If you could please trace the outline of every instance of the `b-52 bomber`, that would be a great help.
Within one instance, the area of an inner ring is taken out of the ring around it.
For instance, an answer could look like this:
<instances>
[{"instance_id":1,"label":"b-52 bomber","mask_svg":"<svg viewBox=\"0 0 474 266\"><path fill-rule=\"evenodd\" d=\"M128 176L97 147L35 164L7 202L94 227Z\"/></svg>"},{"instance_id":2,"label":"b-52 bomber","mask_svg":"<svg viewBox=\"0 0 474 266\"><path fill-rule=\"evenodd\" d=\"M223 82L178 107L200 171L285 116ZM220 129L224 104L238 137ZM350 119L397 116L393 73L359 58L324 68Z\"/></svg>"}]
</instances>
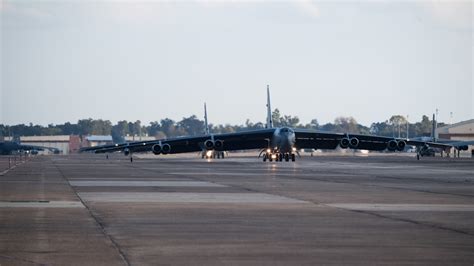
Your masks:
<instances>
[{"instance_id":1,"label":"b-52 bomber","mask_svg":"<svg viewBox=\"0 0 474 266\"><path fill-rule=\"evenodd\" d=\"M160 155L196 152L218 152L240 150L258 149L264 161L295 161L299 149L315 149L332 150L338 147L345 149L360 149L376 151L403 151L407 145L419 147L432 147L442 149L450 149L452 145L424 141L420 141L371 135L344 133L337 133L286 127L273 127L269 85L267 87L267 116L265 129L252 130L233 133L213 134L206 129L206 133L200 136L189 136L158 140L150 141L142 141L84 148L80 151L98 153L121 152L128 156L133 153L150 152L156 155ZM418 153L417 158L424 155Z\"/></svg>"}]
</instances>

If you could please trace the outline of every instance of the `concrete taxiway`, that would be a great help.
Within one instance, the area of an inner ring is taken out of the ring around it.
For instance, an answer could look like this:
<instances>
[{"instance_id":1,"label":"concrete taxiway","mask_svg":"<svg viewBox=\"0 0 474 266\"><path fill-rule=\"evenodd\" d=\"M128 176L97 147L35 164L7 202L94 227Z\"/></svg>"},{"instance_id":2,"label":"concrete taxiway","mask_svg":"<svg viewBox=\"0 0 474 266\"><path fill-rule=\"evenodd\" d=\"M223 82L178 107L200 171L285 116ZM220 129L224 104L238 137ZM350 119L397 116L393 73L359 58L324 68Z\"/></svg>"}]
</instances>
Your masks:
<instances>
[{"instance_id":1,"label":"concrete taxiway","mask_svg":"<svg viewBox=\"0 0 474 266\"><path fill-rule=\"evenodd\" d=\"M222 160L201 160L192 155L136 159L131 163L123 156L112 154L108 160L102 155L83 154L64 156L41 156L31 159L0 176L0 265L236 265L315 265L319 264L386 265L474 265L474 159L430 158L417 161L411 156L326 156L304 157L294 163L282 162L264 163L254 157L229 158Z\"/></svg>"}]
</instances>

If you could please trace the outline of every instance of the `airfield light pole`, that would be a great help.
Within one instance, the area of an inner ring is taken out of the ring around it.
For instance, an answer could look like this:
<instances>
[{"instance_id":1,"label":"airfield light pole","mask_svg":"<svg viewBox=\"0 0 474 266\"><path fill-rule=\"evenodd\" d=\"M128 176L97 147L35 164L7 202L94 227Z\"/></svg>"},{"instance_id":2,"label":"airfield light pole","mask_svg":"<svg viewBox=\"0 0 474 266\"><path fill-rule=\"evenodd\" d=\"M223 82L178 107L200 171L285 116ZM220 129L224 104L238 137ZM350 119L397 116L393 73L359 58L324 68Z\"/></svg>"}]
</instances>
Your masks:
<instances>
[{"instance_id":1,"label":"airfield light pole","mask_svg":"<svg viewBox=\"0 0 474 266\"><path fill-rule=\"evenodd\" d=\"M436 113L435 122L435 126L433 134L433 138L436 139L437 128L438 122L438 111L439 111L437 107L436 109Z\"/></svg>"},{"instance_id":2,"label":"airfield light pole","mask_svg":"<svg viewBox=\"0 0 474 266\"><path fill-rule=\"evenodd\" d=\"M398 138L402 137L401 136L401 121L398 121Z\"/></svg>"},{"instance_id":3,"label":"airfield light pole","mask_svg":"<svg viewBox=\"0 0 474 266\"><path fill-rule=\"evenodd\" d=\"M408 118L409 120L409 116L407 113L406 120L406 139L410 138L409 137L409 125Z\"/></svg>"}]
</instances>

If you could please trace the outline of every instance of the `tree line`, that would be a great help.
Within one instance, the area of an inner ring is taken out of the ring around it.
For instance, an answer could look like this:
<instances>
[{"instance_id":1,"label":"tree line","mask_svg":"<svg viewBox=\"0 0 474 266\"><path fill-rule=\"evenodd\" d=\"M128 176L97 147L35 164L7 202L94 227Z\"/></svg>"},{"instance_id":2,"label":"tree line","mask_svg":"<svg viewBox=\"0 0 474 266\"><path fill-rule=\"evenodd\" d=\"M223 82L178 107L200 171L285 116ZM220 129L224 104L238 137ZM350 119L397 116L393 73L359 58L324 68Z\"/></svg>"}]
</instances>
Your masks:
<instances>
[{"instance_id":1,"label":"tree line","mask_svg":"<svg viewBox=\"0 0 474 266\"><path fill-rule=\"evenodd\" d=\"M204 134L205 126L204 121L197 118L195 114L179 121L175 121L169 118L165 118L158 121L151 122L147 125L142 125L140 120L133 122L124 120L119 121L115 124L108 120L96 119L91 118L78 120L76 124L68 122L61 124L44 126L31 124L6 125L0 124L0 136L31 136L54 135L78 135L82 136L93 135L112 135L115 141L124 136L142 136L144 135L153 136L159 139L169 138L181 136L192 136ZM300 123L298 116L282 115L278 109L275 109L272 114L273 124L276 127L286 126L296 128L302 128L336 132L342 132L362 134L372 134L393 137L406 137L406 133L407 121L405 117L400 115L394 115L387 120L382 122L374 122L368 127L360 124L352 117L337 117L333 123L319 124L317 119L312 120L306 124ZM211 133L229 133L255 129L261 129L265 127L263 122L252 123L248 118L244 125L216 125L210 124L209 126ZM409 123L408 128L410 137L419 136L430 136L432 128L432 122L427 115L423 115L421 121L414 123ZM439 123L440 127L445 123Z\"/></svg>"}]
</instances>

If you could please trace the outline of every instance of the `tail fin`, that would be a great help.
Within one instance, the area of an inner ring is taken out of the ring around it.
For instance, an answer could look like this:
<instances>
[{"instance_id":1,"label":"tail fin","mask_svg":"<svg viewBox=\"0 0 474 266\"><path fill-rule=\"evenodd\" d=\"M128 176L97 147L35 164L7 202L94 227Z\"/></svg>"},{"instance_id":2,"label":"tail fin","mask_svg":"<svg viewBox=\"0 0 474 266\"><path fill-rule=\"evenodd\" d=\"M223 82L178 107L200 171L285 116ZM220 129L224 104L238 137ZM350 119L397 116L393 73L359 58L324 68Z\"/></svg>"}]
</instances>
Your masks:
<instances>
[{"instance_id":1,"label":"tail fin","mask_svg":"<svg viewBox=\"0 0 474 266\"><path fill-rule=\"evenodd\" d=\"M433 143L434 142L436 142L436 134L435 136L436 132L437 123L436 118L434 113L433 115L432 126L432 130L431 135Z\"/></svg>"},{"instance_id":2,"label":"tail fin","mask_svg":"<svg viewBox=\"0 0 474 266\"><path fill-rule=\"evenodd\" d=\"M272 113L271 105L270 100L270 94L269 85L267 85L267 115L266 128L273 128Z\"/></svg>"},{"instance_id":3,"label":"tail fin","mask_svg":"<svg viewBox=\"0 0 474 266\"><path fill-rule=\"evenodd\" d=\"M207 110L206 103L204 103L204 111L205 127L205 134L208 135L210 134L209 126L208 125Z\"/></svg>"}]
</instances>

